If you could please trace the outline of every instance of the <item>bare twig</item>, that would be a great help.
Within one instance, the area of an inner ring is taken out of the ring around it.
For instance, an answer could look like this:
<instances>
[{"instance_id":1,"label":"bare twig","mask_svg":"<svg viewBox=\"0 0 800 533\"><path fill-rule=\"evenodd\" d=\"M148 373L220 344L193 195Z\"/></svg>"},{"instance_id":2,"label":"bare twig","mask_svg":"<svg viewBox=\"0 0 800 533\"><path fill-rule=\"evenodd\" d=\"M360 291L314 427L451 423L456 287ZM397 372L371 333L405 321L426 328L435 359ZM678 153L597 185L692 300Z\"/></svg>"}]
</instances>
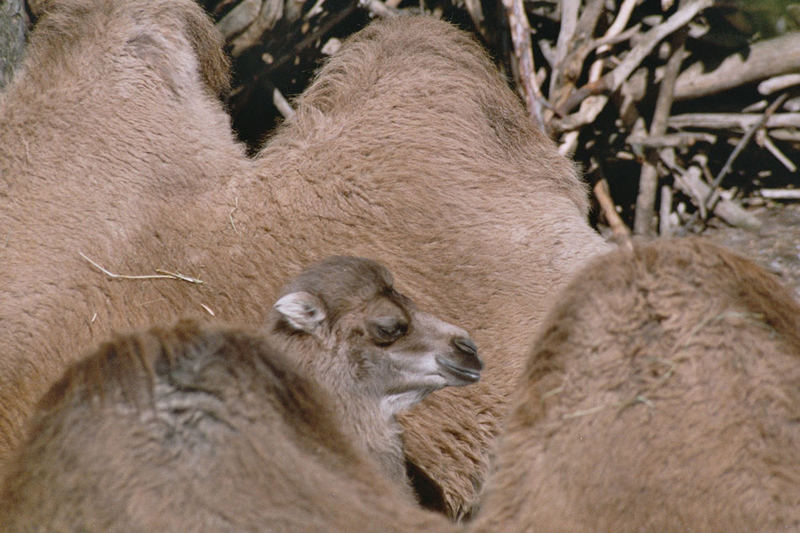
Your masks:
<instances>
[{"instance_id":1,"label":"bare twig","mask_svg":"<svg viewBox=\"0 0 800 533\"><path fill-rule=\"evenodd\" d=\"M762 120L764 114L746 113L687 113L669 117L668 123L671 128L679 129L686 128L701 128L722 130L738 128L743 131L747 131ZM768 128L800 128L800 113L780 113L769 116L764 126Z\"/></svg>"},{"instance_id":2,"label":"bare twig","mask_svg":"<svg viewBox=\"0 0 800 533\"><path fill-rule=\"evenodd\" d=\"M91 259L81 252L78 254L85 260L108 277L112 279L137 280L166 279L170 279L183 281L195 284L203 284L204 282L199 279L190 277L179 273L175 273L159 269L155 269L158 274L150 275L123 275L112 273Z\"/></svg>"},{"instance_id":3,"label":"bare twig","mask_svg":"<svg viewBox=\"0 0 800 533\"><path fill-rule=\"evenodd\" d=\"M703 204L703 199L707 197L711 190L708 184L702 179L702 170L696 166L692 166L684 171L676 171L674 175L676 186L694 200L700 211L701 218L705 220L707 216ZM733 226L748 229L755 229L761 226L760 220L746 211L734 202L721 197L714 204L711 210L716 216Z\"/></svg>"},{"instance_id":4,"label":"bare twig","mask_svg":"<svg viewBox=\"0 0 800 533\"><path fill-rule=\"evenodd\" d=\"M771 137L779 140L795 142L800 142L800 131L791 129L773 129L769 132Z\"/></svg>"},{"instance_id":5,"label":"bare twig","mask_svg":"<svg viewBox=\"0 0 800 533\"><path fill-rule=\"evenodd\" d=\"M576 50L570 55L571 61L575 62L584 60L591 50L597 47L598 55L609 44L628 38L638 30L640 23L624 32L621 31L630 16L629 9L632 9L635 0L627 0L621 7L618 17L603 37L585 44L582 50ZM558 125L562 131L574 130L585 124L592 122L605 106L609 99L605 96L599 95L597 96L590 96L581 102L579 112L561 121ZM589 83L596 83L602 74L603 59L596 59L589 69ZM574 151L577 140L577 136L573 134L568 134L562 144L563 150L571 155Z\"/></svg>"},{"instance_id":6,"label":"bare twig","mask_svg":"<svg viewBox=\"0 0 800 533\"><path fill-rule=\"evenodd\" d=\"M605 0L587 0L586 5L578 20L574 35L569 44L568 55L563 59L562 72L563 82L571 87L581 74L586 57L596 46L596 41L592 39L598 20L603 11Z\"/></svg>"},{"instance_id":7,"label":"bare twig","mask_svg":"<svg viewBox=\"0 0 800 533\"><path fill-rule=\"evenodd\" d=\"M762 189L759 191L762 197L770 199L789 200L800 200L800 190L792 189Z\"/></svg>"},{"instance_id":8,"label":"bare twig","mask_svg":"<svg viewBox=\"0 0 800 533\"><path fill-rule=\"evenodd\" d=\"M677 133L658 135L651 135L631 134L626 140L627 144L632 145L638 145L647 148L667 148L689 147L701 142L712 144L717 141L717 136L712 134L701 132L681 132Z\"/></svg>"},{"instance_id":9,"label":"bare twig","mask_svg":"<svg viewBox=\"0 0 800 533\"><path fill-rule=\"evenodd\" d=\"M800 85L800 74L786 74L784 75L776 76L763 81L758 86L758 90L760 94L767 95L787 89L794 86Z\"/></svg>"},{"instance_id":10,"label":"bare twig","mask_svg":"<svg viewBox=\"0 0 800 533\"><path fill-rule=\"evenodd\" d=\"M800 68L800 54L795 52L800 49L800 31L752 44L746 54L732 54L715 69L707 73L703 72L704 66L699 61L681 73L676 83L675 96L676 100L684 100L712 94L747 83L794 71Z\"/></svg>"},{"instance_id":11,"label":"bare twig","mask_svg":"<svg viewBox=\"0 0 800 533\"><path fill-rule=\"evenodd\" d=\"M28 21L23 0L0 1L0 90L10 82L15 67L22 58L24 53Z\"/></svg>"},{"instance_id":12,"label":"bare twig","mask_svg":"<svg viewBox=\"0 0 800 533\"><path fill-rule=\"evenodd\" d=\"M262 6L261 0L243 0L222 18L216 25L217 28L226 40L230 40L232 37L241 33L256 20Z\"/></svg>"},{"instance_id":13,"label":"bare twig","mask_svg":"<svg viewBox=\"0 0 800 533\"><path fill-rule=\"evenodd\" d=\"M589 95L616 91L621 85L662 40L687 24L700 12L713 4L713 0L698 0L680 9L665 21L647 32L639 43L632 49L621 63L612 71L608 73L595 83L588 83L573 93L559 109L562 114L568 113Z\"/></svg>"},{"instance_id":14,"label":"bare twig","mask_svg":"<svg viewBox=\"0 0 800 533\"><path fill-rule=\"evenodd\" d=\"M616 211L616 208L610 193L607 182L604 178L599 180L595 185L593 191L597 199L605 218L616 237L629 238L631 233L629 229Z\"/></svg>"},{"instance_id":15,"label":"bare twig","mask_svg":"<svg viewBox=\"0 0 800 533\"><path fill-rule=\"evenodd\" d=\"M756 134L756 141L758 145L765 148L786 168L791 172L797 172L797 167L772 141L769 135L765 129L761 127Z\"/></svg>"},{"instance_id":16,"label":"bare twig","mask_svg":"<svg viewBox=\"0 0 800 533\"><path fill-rule=\"evenodd\" d=\"M382 18L390 18L398 15L398 10L388 7L382 0L359 0L359 6L360 6L368 10L374 16Z\"/></svg>"},{"instance_id":17,"label":"bare twig","mask_svg":"<svg viewBox=\"0 0 800 533\"><path fill-rule=\"evenodd\" d=\"M711 185L711 190L703 203L707 208L713 205L718 195L717 189L726 175L730 172L733 163L744 148L749 142L758 129L764 127L770 117L788 97L788 93L784 93L773 102L765 111L760 120L750 127L729 156L723 167L717 175Z\"/></svg>"},{"instance_id":18,"label":"bare twig","mask_svg":"<svg viewBox=\"0 0 800 533\"><path fill-rule=\"evenodd\" d=\"M607 31L602 39L598 41L599 46L597 52L599 54L607 52L611 44L610 40L623 34L623 30L627 25L633 10L639 0L624 0L619 9L616 18ZM638 24L630 30L636 30L639 26ZM601 44L600 41L606 41Z\"/></svg>"},{"instance_id":19,"label":"bare twig","mask_svg":"<svg viewBox=\"0 0 800 533\"><path fill-rule=\"evenodd\" d=\"M659 213L659 235L662 237L670 237L672 234L672 229L670 219L672 204L672 200L673 196L671 187L667 185L662 185L661 190L661 201Z\"/></svg>"},{"instance_id":20,"label":"bare twig","mask_svg":"<svg viewBox=\"0 0 800 533\"><path fill-rule=\"evenodd\" d=\"M277 88L273 88L273 103L278 110L284 118L289 119L295 116L295 112L291 105Z\"/></svg>"},{"instance_id":21,"label":"bare twig","mask_svg":"<svg viewBox=\"0 0 800 533\"><path fill-rule=\"evenodd\" d=\"M560 28L554 57L551 63L553 68L551 74L551 81L549 94L554 94L556 89L561 81L561 71L564 67L564 60L567 55L577 27L580 0L562 0L561 5L561 13Z\"/></svg>"},{"instance_id":22,"label":"bare twig","mask_svg":"<svg viewBox=\"0 0 800 533\"><path fill-rule=\"evenodd\" d=\"M671 38L672 53L665 67L664 76L660 85L650 129L650 134L655 136L665 134L667 127L667 120L672 106L675 82L678 75L684 52L684 42L688 31L683 28ZM652 226L658 182L658 173L655 165L650 163L658 158L652 155L645 159L640 175L639 187L636 202L636 207L634 225L634 233L641 235L649 235L652 231ZM679 4L683 7L685 0Z\"/></svg>"},{"instance_id":23,"label":"bare twig","mask_svg":"<svg viewBox=\"0 0 800 533\"><path fill-rule=\"evenodd\" d=\"M227 16L217 24L223 31L231 31L238 34L230 40L231 54L235 57L239 56L243 51L257 43L266 30L272 29L283 14L283 0L263 0L259 2L248 1L239 5L236 9L240 8L244 11L241 15L242 19L237 21L227 20ZM256 16L248 21L253 9L258 9Z\"/></svg>"},{"instance_id":24,"label":"bare twig","mask_svg":"<svg viewBox=\"0 0 800 533\"><path fill-rule=\"evenodd\" d=\"M547 131L545 125L543 114L543 110L546 100L542 94L536 79L534 62L531 45L531 29L521 0L502 0L505 8L511 30L514 53L517 59L520 82L523 89L526 104L529 112L536 122L541 131Z\"/></svg>"},{"instance_id":25,"label":"bare twig","mask_svg":"<svg viewBox=\"0 0 800 533\"><path fill-rule=\"evenodd\" d=\"M482 35L486 36L486 27L484 23L484 16L480 0L465 0L465 6L475 26Z\"/></svg>"}]
</instances>

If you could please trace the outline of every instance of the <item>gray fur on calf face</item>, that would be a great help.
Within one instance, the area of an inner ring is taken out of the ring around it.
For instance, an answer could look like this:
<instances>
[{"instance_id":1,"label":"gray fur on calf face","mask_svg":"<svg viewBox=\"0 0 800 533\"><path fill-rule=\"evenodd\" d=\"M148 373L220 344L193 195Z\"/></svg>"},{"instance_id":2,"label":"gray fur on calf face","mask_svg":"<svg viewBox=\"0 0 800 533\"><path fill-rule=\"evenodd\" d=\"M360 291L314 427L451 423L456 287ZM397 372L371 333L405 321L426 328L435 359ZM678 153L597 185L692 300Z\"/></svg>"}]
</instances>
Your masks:
<instances>
[{"instance_id":1,"label":"gray fur on calf face","mask_svg":"<svg viewBox=\"0 0 800 533\"><path fill-rule=\"evenodd\" d=\"M393 414L420 401L430 392L448 386L466 385L478 381L483 365L474 343L464 330L421 311L407 298L394 289L391 275L382 265L367 259L342 256L334 256L309 267L288 284L273 307L271 330L288 341L314 339L319 347L330 351L330 355L300 351L300 365L308 368L324 381L350 379L354 388L371 392L379 396L388 414Z\"/></svg>"}]
</instances>

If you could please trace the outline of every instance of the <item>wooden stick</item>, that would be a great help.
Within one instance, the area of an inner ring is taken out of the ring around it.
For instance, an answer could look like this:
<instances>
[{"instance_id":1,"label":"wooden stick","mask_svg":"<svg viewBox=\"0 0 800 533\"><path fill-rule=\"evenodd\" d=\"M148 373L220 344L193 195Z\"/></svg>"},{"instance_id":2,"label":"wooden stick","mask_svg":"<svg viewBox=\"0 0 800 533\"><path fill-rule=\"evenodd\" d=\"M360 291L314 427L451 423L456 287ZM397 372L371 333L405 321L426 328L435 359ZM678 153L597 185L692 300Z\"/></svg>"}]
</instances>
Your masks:
<instances>
[{"instance_id":1,"label":"wooden stick","mask_svg":"<svg viewBox=\"0 0 800 533\"><path fill-rule=\"evenodd\" d=\"M552 96L561 82L561 71L564 66L564 59L566 58L576 30L578 21L578 14L580 6L580 0L562 0L561 5L561 15L560 28L554 57L551 63L552 67L550 88L548 93Z\"/></svg>"},{"instance_id":2,"label":"wooden stick","mask_svg":"<svg viewBox=\"0 0 800 533\"><path fill-rule=\"evenodd\" d=\"M656 136L666 133L668 119L672 106L675 82L679 72L684 53L684 42L688 33L685 26L674 34L671 40L672 53L665 67L663 79L660 85L650 129L650 134ZM656 167L650 163L650 160L657 160L657 156L654 155L645 159L640 175L639 187L636 202L634 226L634 233L641 235L649 235L653 232L652 221L654 216L656 195L658 186L658 173ZM681 8L686 4L685 0L680 3Z\"/></svg>"},{"instance_id":3,"label":"wooden stick","mask_svg":"<svg viewBox=\"0 0 800 533\"><path fill-rule=\"evenodd\" d=\"M277 88L273 88L273 103L278 110L284 118L289 119L295 116L295 112L291 105Z\"/></svg>"},{"instance_id":4,"label":"wooden stick","mask_svg":"<svg viewBox=\"0 0 800 533\"><path fill-rule=\"evenodd\" d=\"M529 113L536 123L541 131L547 132L543 114L544 103L546 100L542 94L536 79L534 62L531 44L531 30L523 4L522 0L503 0L511 31L514 50L514 54L517 60L520 83Z\"/></svg>"},{"instance_id":5,"label":"wooden stick","mask_svg":"<svg viewBox=\"0 0 800 533\"><path fill-rule=\"evenodd\" d=\"M791 172L793 173L797 171L797 167L792 160L787 157L772 141L769 135L765 129L761 128L756 132L756 141L758 145L765 148L782 164Z\"/></svg>"},{"instance_id":6,"label":"wooden stick","mask_svg":"<svg viewBox=\"0 0 800 533\"><path fill-rule=\"evenodd\" d=\"M713 144L717 142L717 136L709 133L701 132L681 132L661 135L650 135L632 134L626 139L626 143L630 145L638 145L647 148L668 148L688 147L692 146L699 142Z\"/></svg>"},{"instance_id":7,"label":"wooden stick","mask_svg":"<svg viewBox=\"0 0 800 533\"><path fill-rule=\"evenodd\" d=\"M674 175L676 186L691 198L701 211L701 217L704 213L703 200L711 190L708 184L703 180L701 169L696 166L692 166L688 169L683 171L677 170ZM712 211L716 216L733 226L748 229L758 229L761 225L761 221L734 202L721 197L713 206ZM702 218L706 219L707 215Z\"/></svg>"},{"instance_id":8,"label":"wooden stick","mask_svg":"<svg viewBox=\"0 0 800 533\"><path fill-rule=\"evenodd\" d=\"M564 139L562 143L563 151L574 153L577 136L570 134L579 127L592 121L602 110L608 102L608 97L602 95L590 96L581 102L579 111L573 115L552 125L563 131L571 132ZM626 40L638 31L640 23L622 33L622 29L627 22L636 0L625 0L615 21L603 37L585 44L583 51L577 50L570 55L570 61L575 61L578 57L582 62L592 49L597 48L597 53L601 54L604 47L620 40ZM602 74L603 59L598 59L589 67L589 83L596 83L600 78Z\"/></svg>"},{"instance_id":9,"label":"wooden stick","mask_svg":"<svg viewBox=\"0 0 800 533\"><path fill-rule=\"evenodd\" d=\"M772 77L759 83L758 88L759 93L763 95L767 95L787 89L794 86L800 85L800 74L786 74Z\"/></svg>"},{"instance_id":10,"label":"wooden stick","mask_svg":"<svg viewBox=\"0 0 800 533\"><path fill-rule=\"evenodd\" d=\"M606 220L615 236L620 237L630 237L631 233L629 229L616 211L615 205L611 197L609 187L605 178L598 180L593 189L594 194L597 199Z\"/></svg>"},{"instance_id":11,"label":"wooden stick","mask_svg":"<svg viewBox=\"0 0 800 533\"><path fill-rule=\"evenodd\" d=\"M473 23L480 33L485 37L487 33L486 27L484 23L485 19L482 8L481 1L479 0L465 0L465 7L471 18ZM399 0L393 0L397 2L399 6ZM397 7L396 5L392 7Z\"/></svg>"},{"instance_id":12,"label":"wooden stick","mask_svg":"<svg viewBox=\"0 0 800 533\"><path fill-rule=\"evenodd\" d=\"M800 200L800 190L792 189L762 189L759 191L762 197L770 199L791 200Z\"/></svg>"},{"instance_id":13,"label":"wooden stick","mask_svg":"<svg viewBox=\"0 0 800 533\"><path fill-rule=\"evenodd\" d=\"M566 46L567 54L554 65L554 71L551 75L551 90L549 94L550 100L557 109L565 101L574 90L576 82L581 76L586 57L594 47L594 41L592 37L596 26L605 4L604 0L587 0L586 5L577 22L571 37Z\"/></svg>"},{"instance_id":14,"label":"wooden stick","mask_svg":"<svg viewBox=\"0 0 800 533\"><path fill-rule=\"evenodd\" d=\"M800 54L795 52L800 48L800 31L749 45L746 54L736 53L729 55L715 70L703 74L704 66L699 61L681 73L676 83L675 96L676 100L685 100L713 94L751 82L794 71L800 69Z\"/></svg>"},{"instance_id":15,"label":"wooden stick","mask_svg":"<svg viewBox=\"0 0 800 533\"><path fill-rule=\"evenodd\" d=\"M800 142L800 131L788 129L773 129L769 132L771 137L779 140L795 142Z\"/></svg>"},{"instance_id":16,"label":"wooden stick","mask_svg":"<svg viewBox=\"0 0 800 533\"><path fill-rule=\"evenodd\" d=\"M248 23L246 21L230 22L230 27L223 28L223 32L238 29L237 34L229 40L232 57L238 57L246 49L258 43L265 32L273 28L283 15L283 3L279 0L264 0L257 2L245 2L258 7L257 15L253 20ZM241 3L237 8L247 9ZM225 18L218 23L218 28L225 20ZM245 25L244 27L236 28L241 25ZM248 16L243 13L242 16ZM224 23L227 26L228 22Z\"/></svg>"},{"instance_id":17,"label":"wooden stick","mask_svg":"<svg viewBox=\"0 0 800 533\"><path fill-rule=\"evenodd\" d=\"M668 119L669 126L676 129L689 128L700 128L720 130L737 128L743 131L751 129L753 125L761 121L763 114L747 113L687 113L679 115L674 115ZM781 113L771 115L763 126L769 128L800 128L800 113Z\"/></svg>"},{"instance_id":18,"label":"wooden stick","mask_svg":"<svg viewBox=\"0 0 800 533\"><path fill-rule=\"evenodd\" d=\"M374 16L382 18L391 18L396 16L399 14L397 10L389 7L383 2L380 0L359 0L359 6L368 10Z\"/></svg>"},{"instance_id":19,"label":"wooden stick","mask_svg":"<svg viewBox=\"0 0 800 533\"><path fill-rule=\"evenodd\" d=\"M215 25L225 39L228 40L242 32L255 21L259 14L262 4L261 0L244 0L237 5L220 20Z\"/></svg>"},{"instance_id":20,"label":"wooden stick","mask_svg":"<svg viewBox=\"0 0 800 533\"><path fill-rule=\"evenodd\" d=\"M589 95L616 91L621 85L663 39L687 24L700 12L713 4L713 0L696 0L696 1L680 9L665 21L647 32L639 43L630 51L622 62L613 70L594 83L588 83L571 95L563 105L559 106L560 113L566 115Z\"/></svg>"},{"instance_id":21,"label":"wooden stick","mask_svg":"<svg viewBox=\"0 0 800 533\"><path fill-rule=\"evenodd\" d=\"M0 1L0 90L11 81L14 69L23 56L25 48L28 21L23 0Z\"/></svg>"},{"instance_id":22,"label":"wooden stick","mask_svg":"<svg viewBox=\"0 0 800 533\"><path fill-rule=\"evenodd\" d=\"M731 169L734 161L749 142L757 130L763 127L773 112L788 98L788 93L784 93L773 102L765 111L760 120L751 126L742 138L729 156L723 167L715 178L711 185L711 189L703 204L707 207L712 206L718 195L717 189L724 178Z\"/></svg>"},{"instance_id":23,"label":"wooden stick","mask_svg":"<svg viewBox=\"0 0 800 533\"><path fill-rule=\"evenodd\" d=\"M661 190L661 200L659 212L659 235L664 238L672 236L672 229L669 217L671 213L672 201L673 196L671 187L667 185L662 185Z\"/></svg>"}]
</instances>

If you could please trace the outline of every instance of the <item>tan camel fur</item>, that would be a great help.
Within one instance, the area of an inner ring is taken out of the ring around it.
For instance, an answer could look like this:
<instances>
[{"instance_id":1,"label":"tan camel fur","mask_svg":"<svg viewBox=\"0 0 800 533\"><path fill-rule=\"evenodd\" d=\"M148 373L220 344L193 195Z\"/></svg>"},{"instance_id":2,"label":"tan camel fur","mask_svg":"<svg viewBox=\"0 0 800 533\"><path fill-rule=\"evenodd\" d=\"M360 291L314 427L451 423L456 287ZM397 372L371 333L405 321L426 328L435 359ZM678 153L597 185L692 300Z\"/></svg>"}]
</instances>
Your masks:
<instances>
[{"instance_id":1,"label":"tan camel fur","mask_svg":"<svg viewBox=\"0 0 800 533\"><path fill-rule=\"evenodd\" d=\"M545 532L779 532L800 530L800 306L773 276L751 262L701 240L690 239L637 245L632 252L619 250L592 261L561 294L540 330L498 449L498 461L473 531Z\"/></svg>"},{"instance_id":2,"label":"tan camel fur","mask_svg":"<svg viewBox=\"0 0 800 533\"><path fill-rule=\"evenodd\" d=\"M406 449L420 476L436 481L444 508L455 518L470 514L488 469L490 451L531 338L553 295L585 261L608 247L586 222L587 195L573 167L537 129L484 52L470 37L443 22L418 16L374 23L348 41L297 101L297 116L283 125L252 161L232 138L228 118L213 95L224 86L224 63L213 28L194 4L183 0L64 0L52 2L31 37L28 56L13 83L0 98L0 244L2 248L0 314L0 464L17 441L34 404L75 357L116 330L171 322L180 316L207 315L209 310L229 322L262 323L282 281L311 261L333 254L355 254L379 259L403 281L403 291L433 313L470 331L487 363L480 384L435 393L402 419L406 432ZM169 279L145 280L108 279L78 254L82 254L116 274L151 274L159 268L202 279L202 286Z\"/></svg>"}]
</instances>

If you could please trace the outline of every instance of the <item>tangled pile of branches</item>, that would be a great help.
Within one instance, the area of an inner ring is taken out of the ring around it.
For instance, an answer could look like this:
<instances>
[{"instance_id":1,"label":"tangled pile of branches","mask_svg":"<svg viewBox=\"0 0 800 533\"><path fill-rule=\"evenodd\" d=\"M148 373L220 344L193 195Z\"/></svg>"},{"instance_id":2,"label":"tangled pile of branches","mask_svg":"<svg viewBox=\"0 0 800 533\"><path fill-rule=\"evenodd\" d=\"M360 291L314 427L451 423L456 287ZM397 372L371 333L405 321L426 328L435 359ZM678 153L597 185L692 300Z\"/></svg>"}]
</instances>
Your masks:
<instances>
[{"instance_id":1,"label":"tangled pile of branches","mask_svg":"<svg viewBox=\"0 0 800 533\"><path fill-rule=\"evenodd\" d=\"M599 218L616 233L670 234L701 229L712 215L739 227L756 227L759 221L740 205L799 197L795 151L800 141L800 33L796 33L800 9L786 0L768 0L764 2L697 0L417 0L209 0L204 3L228 41L237 73L236 86L229 102L240 133L255 144L274 123L276 116L293 112L285 97L300 92L323 57L337 49L341 39L363 27L371 18L423 11L452 21L473 32L486 45L541 127L559 143L562 151L581 163L601 208ZM274 96L265 103L264 93Z\"/></svg>"}]
</instances>

